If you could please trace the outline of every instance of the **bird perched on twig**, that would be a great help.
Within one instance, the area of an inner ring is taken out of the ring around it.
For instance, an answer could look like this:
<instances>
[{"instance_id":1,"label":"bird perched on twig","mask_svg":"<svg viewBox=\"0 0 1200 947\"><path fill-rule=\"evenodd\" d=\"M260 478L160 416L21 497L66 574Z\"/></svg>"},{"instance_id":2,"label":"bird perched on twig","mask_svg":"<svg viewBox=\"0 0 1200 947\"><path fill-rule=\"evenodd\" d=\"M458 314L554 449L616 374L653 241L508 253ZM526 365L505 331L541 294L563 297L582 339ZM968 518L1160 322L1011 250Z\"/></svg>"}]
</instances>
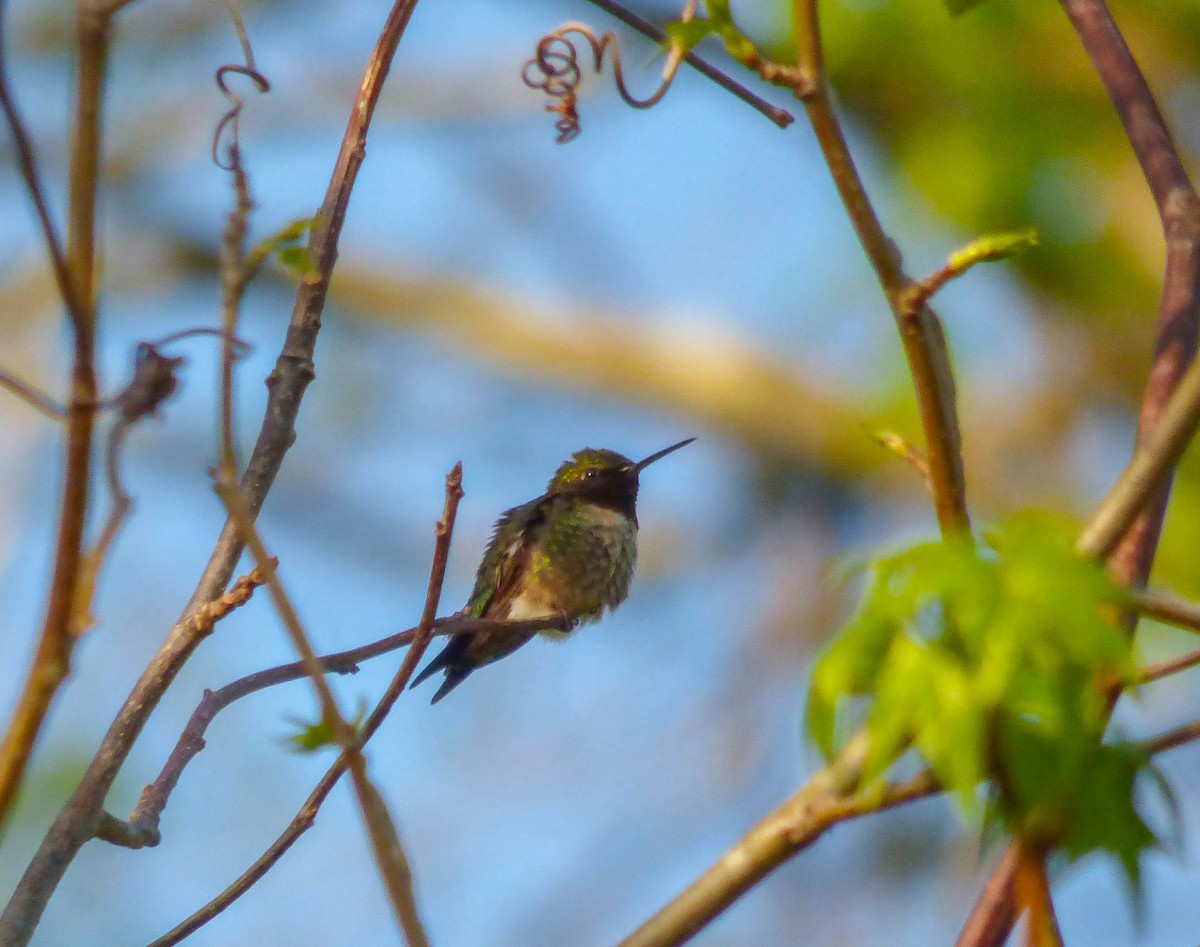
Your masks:
<instances>
[{"instance_id":1,"label":"bird perched on twig","mask_svg":"<svg viewBox=\"0 0 1200 947\"><path fill-rule=\"evenodd\" d=\"M636 562L638 524L635 510L641 470L695 440L690 437L637 462L611 450L581 449L559 467L542 496L504 512L499 518L477 574L475 585L464 613L472 617L511 620L555 619L556 627L539 630L546 635L565 636L577 626L599 619L605 610L615 608L627 597ZM477 669L510 654L540 631L487 630L456 633L445 647L412 681L413 688L440 670L445 678L431 701L435 704Z\"/></svg>"}]
</instances>

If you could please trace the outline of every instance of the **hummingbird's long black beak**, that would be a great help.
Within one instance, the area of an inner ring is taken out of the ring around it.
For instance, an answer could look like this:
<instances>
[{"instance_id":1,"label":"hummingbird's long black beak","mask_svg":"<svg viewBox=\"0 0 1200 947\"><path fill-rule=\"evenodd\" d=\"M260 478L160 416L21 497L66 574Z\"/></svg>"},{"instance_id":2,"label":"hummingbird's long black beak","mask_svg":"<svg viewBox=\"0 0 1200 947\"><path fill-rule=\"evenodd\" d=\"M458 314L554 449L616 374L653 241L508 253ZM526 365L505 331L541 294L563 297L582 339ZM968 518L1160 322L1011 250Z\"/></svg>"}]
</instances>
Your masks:
<instances>
[{"instance_id":1,"label":"hummingbird's long black beak","mask_svg":"<svg viewBox=\"0 0 1200 947\"><path fill-rule=\"evenodd\" d=\"M640 461L633 465L633 470L639 472L644 468L671 453L693 442L696 438L692 437L681 441L657 452Z\"/></svg>"}]
</instances>

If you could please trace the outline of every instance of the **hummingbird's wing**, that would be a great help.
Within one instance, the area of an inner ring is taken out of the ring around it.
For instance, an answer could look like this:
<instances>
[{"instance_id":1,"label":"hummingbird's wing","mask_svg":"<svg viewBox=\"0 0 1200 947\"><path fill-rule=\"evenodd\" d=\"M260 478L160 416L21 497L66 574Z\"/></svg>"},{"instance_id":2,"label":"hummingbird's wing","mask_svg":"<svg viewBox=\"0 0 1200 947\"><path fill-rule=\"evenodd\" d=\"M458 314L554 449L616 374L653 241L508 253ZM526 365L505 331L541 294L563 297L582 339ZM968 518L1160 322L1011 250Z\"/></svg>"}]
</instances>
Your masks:
<instances>
[{"instance_id":1,"label":"hummingbird's wing","mask_svg":"<svg viewBox=\"0 0 1200 947\"><path fill-rule=\"evenodd\" d=\"M507 511L496 522L492 536L478 571L475 585L467 605L467 612L477 617L504 617L507 613L507 605L517 593L529 567L531 557L543 534L548 508L553 499L548 495L544 495Z\"/></svg>"},{"instance_id":2,"label":"hummingbird's wing","mask_svg":"<svg viewBox=\"0 0 1200 947\"><path fill-rule=\"evenodd\" d=\"M542 537L550 496L544 496L506 511L498 520L477 574L476 582L465 611L475 617L506 617L509 605L519 592L532 556ZM532 637L532 633L516 637L497 631L485 632L463 632L453 635L447 645L412 681L410 688L416 686L440 670L445 672L445 679L431 701L436 703L465 679L473 670L511 653Z\"/></svg>"}]
</instances>

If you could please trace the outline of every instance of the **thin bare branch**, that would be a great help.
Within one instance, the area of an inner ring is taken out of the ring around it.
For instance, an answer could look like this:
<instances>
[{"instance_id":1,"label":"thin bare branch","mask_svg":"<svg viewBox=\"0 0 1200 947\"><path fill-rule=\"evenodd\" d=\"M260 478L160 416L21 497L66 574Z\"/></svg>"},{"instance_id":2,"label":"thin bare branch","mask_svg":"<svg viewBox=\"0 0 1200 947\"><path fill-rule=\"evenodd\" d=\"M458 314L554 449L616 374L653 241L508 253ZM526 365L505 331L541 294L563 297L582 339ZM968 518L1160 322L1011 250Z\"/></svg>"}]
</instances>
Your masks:
<instances>
[{"instance_id":1,"label":"thin bare branch","mask_svg":"<svg viewBox=\"0 0 1200 947\"><path fill-rule=\"evenodd\" d=\"M782 129L791 125L795 118L791 113L766 101L690 50L681 59L707 78L748 104ZM667 34L657 26L615 0L588 0L594 5L658 44L670 42Z\"/></svg>"},{"instance_id":2,"label":"thin bare branch","mask_svg":"<svg viewBox=\"0 0 1200 947\"><path fill-rule=\"evenodd\" d=\"M1081 551L1109 558L1110 571L1121 584L1136 589L1147 581L1159 540L1178 442L1188 425L1188 407L1178 400L1195 355L1200 318L1200 203L1151 90L1104 0L1059 0L1119 115L1160 215L1166 247L1166 265L1155 334L1155 350L1139 417L1137 446L1152 448L1140 462L1137 455L1090 521L1079 541ZM1016 859L1009 854L998 864L962 930L956 947L1002 947L1017 919L1011 885ZM1176 427L1172 435L1161 433L1170 411ZM1200 379L1191 378L1192 388L1200 387ZM1137 617L1129 615L1130 629Z\"/></svg>"},{"instance_id":3,"label":"thin bare branch","mask_svg":"<svg viewBox=\"0 0 1200 947\"><path fill-rule=\"evenodd\" d=\"M886 234L870 202L829 95L825 73L817 0L793 0L793 19L797 42L797 63L792 88L805 107L817 139L843 203L893 312L914 384L924 434L935 508L942 533L969 533L969 522L953 374L943 328L936 314L925 304L914 310L909 300L914 283L903 271L895 243Z\"/></svg>"},{"instance_id":4,"label":"thin bare branch","mask_svg":"<svg viewBox=\"0 0 1200 947\"><path fill-rule=\"evenodd\" d=\"M6 58L3 54L4 45L3 20L6 4L0 1L0 107L3 111L16 146L18 166L28 193L33 203L59 294L75 327L85 326L86 319L76 296L65 253L53 222L38 171L38 165L31 138L18 112L7 77Z\"/></svg>"},{"instance_id":5,"label":"thin bare branch","mask_svg":"<svg viewBox=\"0 0 1200 947\"><path fill-rule=\"evenodd\" d=\"M406 687L432 636L459 501L463 495L461 487L462 464L457 464L446 480L446 498L443 516L435 530L435 549L426 599L420 622L412 637L413 643L381 699L365 722L359 734L359 747L364 746L377 731ZM154 941L151 947L167 947L178 942L222 912L245 893L269 870L312 825L321 805L348 767L348 753L344 750L323 776L293 820L276 841L254 864L219 895L171 931Z\"/></svg>"},{"instance_id":6,"label":"thin bare branch","mask_svg":"<svg viewBox=\"0 0 1200 947\"><path fill-rule=\"evenodd\" d=\"M1200 739L1200 719L1172 729L1143 742L1142 746L1146 749L1148 753L1155 754L1172 750L1196 741Z\"/></svg>"},{"instance_id":7,"label":"thin bare branch","mask_svg":"<svg viewBox=\"0 0 1200 947\"><path fill-rule=\"evenodd\" d=\"M1169 625L1200 633L1200 604L1183 599L1171 593L1160 590L1146 590L1139 593L1135 591L1133 599L1135 608L1141 615Z\"/></svg>"},{"instance_id":8,"label":"thin bare branch","mask_svg":"<svg viewBox=\"0 0 1200 947\"><path fill-rule=\"evenodd\" d=\"M407 861L400 846L398 833L382 799L368 777L367 766L355 730L342 713L307 634L273 566L274 559L269 555L234 482L218 478L217 491L238 527L258 569L265 573L267 589L317 694L322 712L322 723L330 728L350 774L374 856L397 917L410 947L426 947L427 939L417 913Z\"/></svg>"},{"instance_id":9,"label":"thin bare branch","mask_svg":"<svg viewBox=\"0 0 1200 947\"><path fill-rule=\"evenodd\" d=\"M67 409L37 388L0 369L0 388L6 389L20 398L36 410L50 418L57 421L63 421L67 415Z\"/></svg>"},{"instance_id":10,"label":"thin bare branch","mask_svg":"<svg viewBox=\"0 0 1200 947\"><path fill-rule=\"evenodd\" d=\"M1136 678L1139 683L1150 683L1195 667L1200 664L1200 648L1167 660L1149 665L1139 669Z\"/></svg>"},{"instance_id":11,"label":"thin bare branch","mask_svg":"<svg viewBox=\"0 0 1200 947\"><path fill-rule=\"evenodd\" d=\"M301 282L283 349L268 381L269 393L264 421L242 480L243 497L256 516L295 437L294 425L305 389L313 376L312 360L329 283L336 262L338 243L353 187L364 157L368 129L394 54L417 0L397 0L390 10L356 96L322 208L310 235L309 253L313 271ZM167 688L203 638L192 619L199 609L222 596L242 550L235 525L227 522L189 604L133 688L72 795L55 820L22 877L0 920L0 942L15 945L27 944L49 900L81 846L93 837L106 795L138 735Z\"/></svg>"},{"instance_id":12,"label":"thin bare branch","mask_svg":"<svg viewBox=\"0 0 1200 947\"><path fill-rule=\"evenodd\" d=\"M53 570L45 617L35 653L0 746L0 829L4 826L56 692L69 675L75 635L75 612L83 561L83 543L88 507L94 420L98 386L94 361L97 293L95 230L100 157L102 153L101 102L105 82L110 26L107 16L91 16L85 8L76 10L78 73L69 169L68 234L65 258L57 245L38 183L31 149L21 143L21 125L6 91L5 112L18 139L18 149L60 285L66 287L63 298L71 317L73 349L71 390L66 421L64 475Z\"/></svg>"},{"instance_id":13,"label":"thin bare branch","mask_svg":"<svg viewBox=\"0 0 1200 947\"><path fill-rule=\"evenodd\" d=\"M816 841L832 826L873 812L877 812L941 792L937 781L928 770L908 780L863 792L855 791L866 745L865 737L858 737L810 779L808 783L746 833L699 878L622 942L620 947L665 947L684 943L774 869Z\"/></svg>"}]
</instances>

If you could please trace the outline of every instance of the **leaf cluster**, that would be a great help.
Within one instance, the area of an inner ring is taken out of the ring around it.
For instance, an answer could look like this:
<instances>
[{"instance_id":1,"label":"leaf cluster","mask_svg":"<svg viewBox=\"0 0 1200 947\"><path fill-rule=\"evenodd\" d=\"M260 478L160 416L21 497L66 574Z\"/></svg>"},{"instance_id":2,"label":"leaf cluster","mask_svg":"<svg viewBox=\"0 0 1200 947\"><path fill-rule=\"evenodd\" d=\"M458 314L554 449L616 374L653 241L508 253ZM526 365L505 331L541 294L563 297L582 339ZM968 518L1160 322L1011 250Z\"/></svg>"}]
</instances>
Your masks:
<instances>
[{"instance_id":1,"label":"leaf cluster","mask_svg":"<svg viewBox=\"0 0 1200 947\"><path fill-rule=\"evenodd\" d=\"M1108 685L1133 682L1135 667L1129 639L1115 621L1125 598L1097 563L1075 554L1069 531L1042 518L1020 517L989 535L982 549L964 538L922 544L872 562L862 604L815 665L807 709L810 734L824 753L833 754L847 728L864 719L870 740L863 783L878 782L911 747L970 814L979 811L980 787L989 786L995 812L1008 832L1038 849L1060 848L1072 858L1100 848L1115 853L1136 883L1139 852L1154 840L1134 806L1134 783L1147 758L1131 744L1101 742L1109 715Z\"/></svg>"}]
</instances>

